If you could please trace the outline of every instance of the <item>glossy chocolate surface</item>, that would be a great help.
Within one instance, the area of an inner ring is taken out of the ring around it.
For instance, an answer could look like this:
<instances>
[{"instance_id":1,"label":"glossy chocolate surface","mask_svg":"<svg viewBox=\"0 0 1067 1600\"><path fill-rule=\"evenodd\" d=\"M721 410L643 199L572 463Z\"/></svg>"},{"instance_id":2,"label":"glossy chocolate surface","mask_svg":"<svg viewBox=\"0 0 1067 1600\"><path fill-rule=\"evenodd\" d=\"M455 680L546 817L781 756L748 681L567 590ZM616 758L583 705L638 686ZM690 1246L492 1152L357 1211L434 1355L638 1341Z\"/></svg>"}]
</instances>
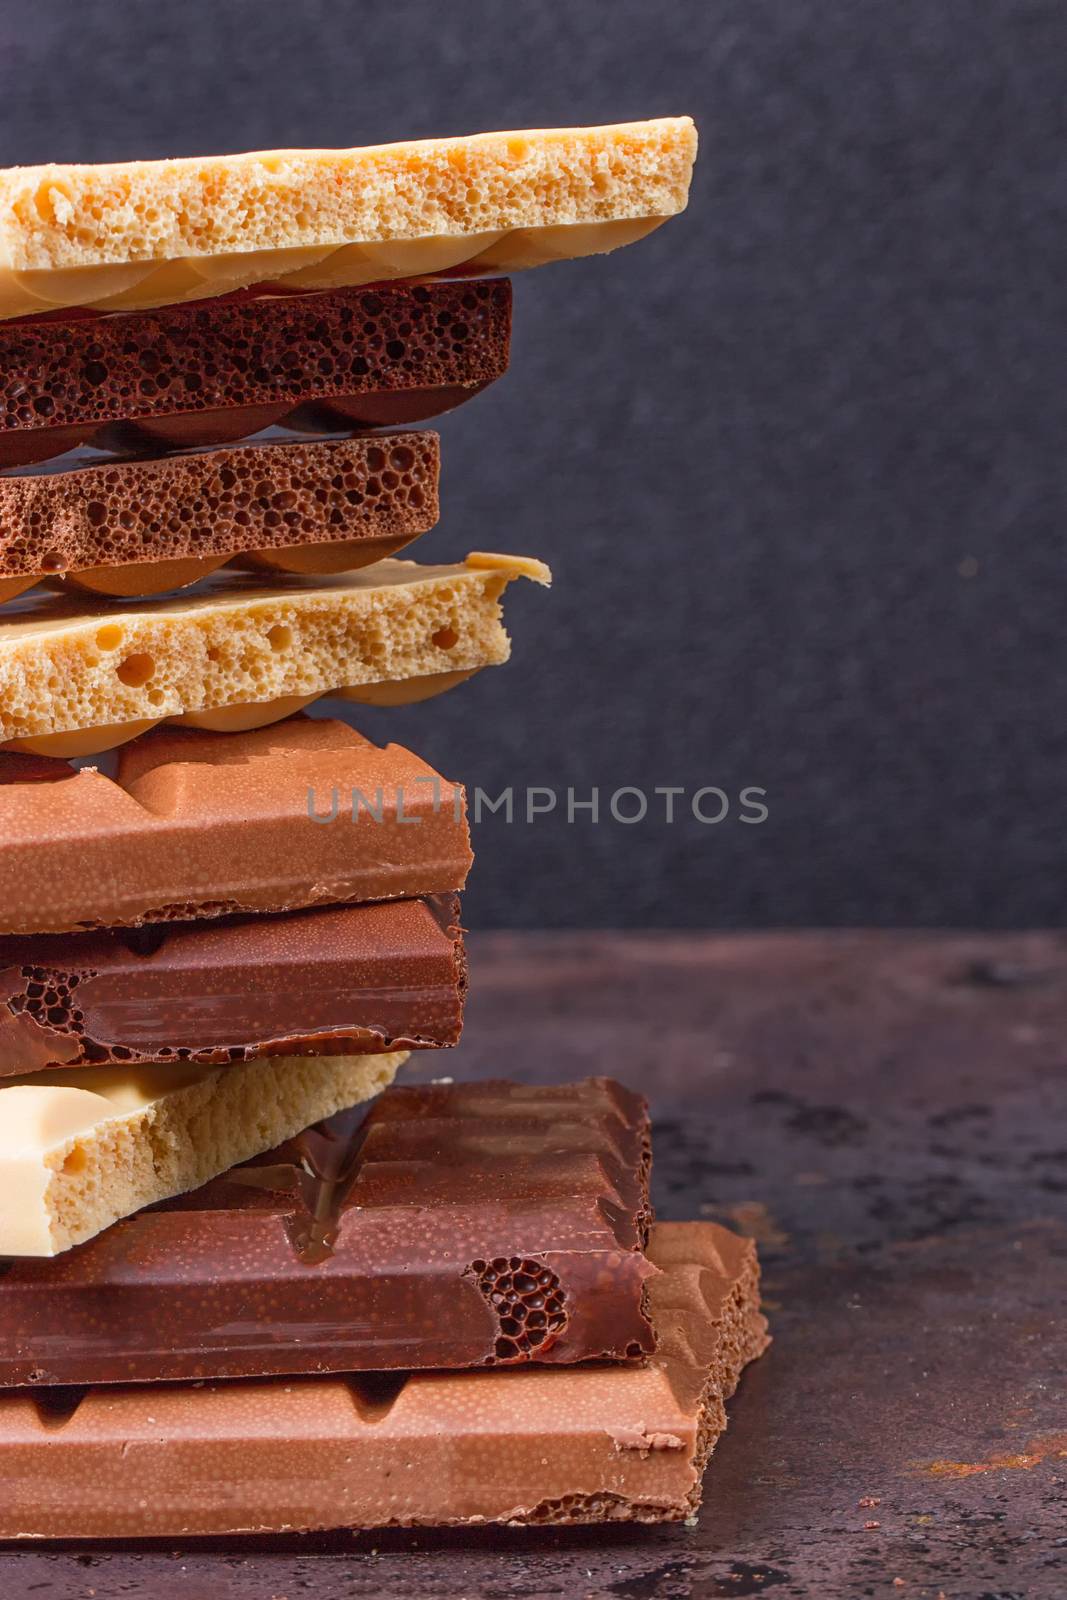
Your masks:
<instances>
[{"instance_id":1,"label":"glossy chocolate surface","mask_svg":"<svg viewBox=\"0 0 1067 1600\"><path fill-rule=\"evenodd\" d=\"M591 1357L638 1361L654 1347L647 1311L650 1139L645 1101L606 1078L532 1089L507 1082L392 1087L367 1114L346 1113L190 1194L129 1219L53 1262L18 1260L0 1280L0 1384L73 1384L232 1376L578 1362Z\"/></svg>"},{"instance_id":2,"label":"glossy chocolate surface","mask_svg":"<svg viewBox=\"0 0 1067 1600\"><path fill-rule=\"evenodd\" d=\"M49 1069L111 1063L189 1062L213 1066L270 1055L349 1055L455 1045L461 1032L466 970L457 895L214 921L66 935L0 939L0 1079Z\"/></svg>"}]
</instances>

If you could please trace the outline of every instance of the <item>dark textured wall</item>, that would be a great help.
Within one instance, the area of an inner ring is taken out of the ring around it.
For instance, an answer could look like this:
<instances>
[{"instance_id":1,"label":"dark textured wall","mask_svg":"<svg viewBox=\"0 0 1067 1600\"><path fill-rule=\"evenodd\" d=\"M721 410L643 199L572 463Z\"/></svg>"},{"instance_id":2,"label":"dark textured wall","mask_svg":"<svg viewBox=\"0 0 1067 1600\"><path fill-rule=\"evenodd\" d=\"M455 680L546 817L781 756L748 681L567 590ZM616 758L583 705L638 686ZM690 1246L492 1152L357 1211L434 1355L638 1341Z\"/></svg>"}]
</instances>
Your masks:
<instances>
[{"instance_id":1,"label":"dark textured wall","mask_svg":"<svg viewBox=\"0 0 1067 1600\"><path fill-rule=\"evenodd\" d=\"M547 0L519 7L500 0L185 0L173 7L141 0L2 0L4 163L195 153L254 146L364 143L406 136L692 112L704 140L689 213L642 245L608 259L534 272L518 283L514 368L503 383L445 421L445 519L420 548L431 560L492 546L542 554L558 573L552 594L513 591L514 661L449 698L364 724L407 741L469 784L589 786L764 786L771 815L763 825L690 823L483 822L470 924L1004 923L1060 920L1067 770L1065 618L1065 75L1067 8L1052 0Z\"/></svg>"}]
</instances>

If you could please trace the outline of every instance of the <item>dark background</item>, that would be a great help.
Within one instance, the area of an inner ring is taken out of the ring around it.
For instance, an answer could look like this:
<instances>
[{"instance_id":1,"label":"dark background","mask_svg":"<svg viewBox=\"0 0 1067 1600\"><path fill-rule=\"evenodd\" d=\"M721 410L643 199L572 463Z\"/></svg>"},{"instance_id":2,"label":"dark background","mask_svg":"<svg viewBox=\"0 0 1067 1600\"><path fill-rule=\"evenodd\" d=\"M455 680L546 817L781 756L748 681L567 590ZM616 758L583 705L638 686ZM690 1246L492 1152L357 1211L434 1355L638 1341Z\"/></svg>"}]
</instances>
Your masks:
<instances>
[{"instance_id":1,"label":"dark background","mask_svg":"<svg viewBox=\"0 0 1067 1600\"><path fill-rule=\"evenodd\" d=\"M703 141L689 213L642 244L611 257L532 272L518 282L513 370L500 385L445 421L444 521L418 554L444 560L481 547L540 554L556 568L555 590L512 589L513 663L428 706L360 719L367 732L403 740L470 786L640 787L760 785L768 791L768 822L682 823L482 822L467 919L471 925L1017 924L1060 921L1067 761L1064 543L1067 7L1052 0L542 0L522 7L499 0L180 0L36 0L32 7L1 0L4 164L172 155L287 145L345 145L415 136L692 113Z\"/></svg>"}]
</instances>

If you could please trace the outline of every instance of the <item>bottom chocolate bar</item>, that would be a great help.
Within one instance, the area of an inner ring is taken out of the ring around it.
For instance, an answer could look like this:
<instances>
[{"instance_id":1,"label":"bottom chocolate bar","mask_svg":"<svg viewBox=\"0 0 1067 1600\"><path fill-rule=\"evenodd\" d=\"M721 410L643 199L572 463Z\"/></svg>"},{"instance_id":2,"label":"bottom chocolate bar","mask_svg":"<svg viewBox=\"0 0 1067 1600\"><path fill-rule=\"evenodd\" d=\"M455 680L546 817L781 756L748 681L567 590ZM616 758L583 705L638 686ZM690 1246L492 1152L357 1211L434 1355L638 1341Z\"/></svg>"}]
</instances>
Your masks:
<instances>
[{"instance_id":1,"label":"bottom chocolate bar","mask_svg":"<svg viewBox=\"0 0 1067 1600\"><path fill-rule=\"evenodd\" d=\"M682 1521L699 1508L705 1464L727 1421L724 1406L745 1367L768 1343L760 1308L756 1246L711 1223L657 1225L647 1253L661 1271L648 1285L659 1347L647 1366L530 1367L340 1379L267 1380L95 1390L26 1391L0 1397L0 1538L115 1538L273 1533L318 1529L482 1523L527 1524Z\"/></svg>"}]
</instances>

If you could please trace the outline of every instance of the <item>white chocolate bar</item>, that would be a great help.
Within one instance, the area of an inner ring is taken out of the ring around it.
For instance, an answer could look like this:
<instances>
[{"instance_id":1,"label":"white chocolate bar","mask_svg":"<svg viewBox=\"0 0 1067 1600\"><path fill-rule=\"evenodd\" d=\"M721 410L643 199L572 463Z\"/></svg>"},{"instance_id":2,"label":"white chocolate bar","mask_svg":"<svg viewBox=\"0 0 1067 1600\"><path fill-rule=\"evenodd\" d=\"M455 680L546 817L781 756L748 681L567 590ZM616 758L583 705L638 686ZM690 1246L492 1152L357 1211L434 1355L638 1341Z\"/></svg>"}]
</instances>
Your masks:
<instances>
[{"instance_id":1,"label":"white chocolate bar","mask_svg":"<svg viewBox=\"0 0 1067 1600\"><path fill-rule=\"evenodd\" d=\"M697 133L689 117L598 127L493 133L345 150L274 151L206 158L6 169L0 175L0 318L77 305L126 310L216 295L261 282L311 290L454 271L507 271L608 251L639 238L685 208L696 151Z\"/></svg>"},{"instance_id":2,"label":"white chocolate bar","mask_svg":"<svg viewBox=\"0 0 1067 1600\"><path fill-rule=\"evenodd\" d=\"M510 642L501 621L500 595L516 576L550 583L549 568L529 558L476 554L460 565L431 567L391 559L343 576L279 578L265 587L260 577L228 570L208 579L196 595L121 609L105 601L59 599L36 593L11 602L0 620L0 740L26 750L69 757L108 749L165 719L184 718L199 727L255 727L292 713L323 694L345 690L364 701L421 699L509 656Z\"/></svg>"},{"instance_id":3,"label":"white chocolate bar","mask_svg":"<svg viewBox=\"0 0 1067 1600\"><path fill-rule=\"evenodd\" d=\"M252 1158L323 1118L375 1096L391 1083L407 1052L367 1056L269 1058L218 1068L174 1064L126 1069L114 1066L42 1073L3 1083L0 1093L0 1256L53 1256L85 1240L140 1208L199 1186L231 1166Z\"/></svg>"}]
</instances>

